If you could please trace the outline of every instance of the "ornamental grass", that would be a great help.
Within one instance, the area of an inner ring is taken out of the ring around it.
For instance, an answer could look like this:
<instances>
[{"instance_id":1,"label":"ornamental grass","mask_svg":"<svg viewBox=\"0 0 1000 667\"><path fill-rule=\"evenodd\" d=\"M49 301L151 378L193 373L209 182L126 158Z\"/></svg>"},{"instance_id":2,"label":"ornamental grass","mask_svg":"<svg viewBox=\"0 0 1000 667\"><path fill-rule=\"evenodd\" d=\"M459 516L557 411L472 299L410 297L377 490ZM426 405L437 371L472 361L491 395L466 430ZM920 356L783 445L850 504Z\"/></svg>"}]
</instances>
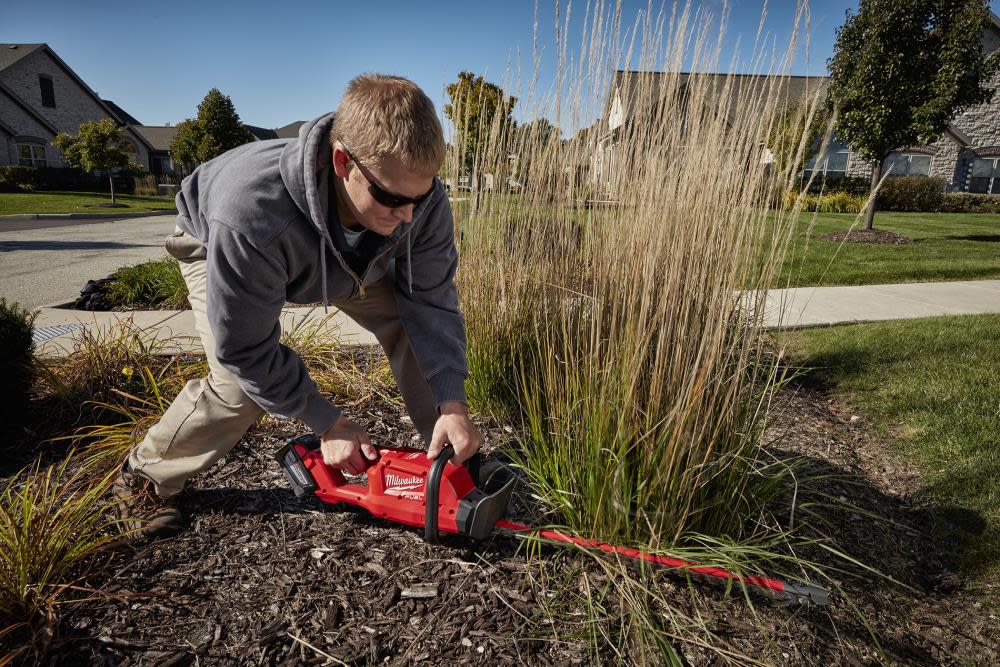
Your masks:
<instances>
[{"instance_id":1,"label":"ornamental grass","mask_svg":"<svg viewBox=\"0 0 1000 667\"><path fill-rule=\"evenodd\" d=\"M651 7L632 25L623 24L621 6L598 1L586 5L583 33L570 35L568 15L556 24L555 89L535 90L540 57L527 84L508 74L501 87L517 99L522 117L546 116L561 128L586 128L566 137L514 129L503 111L473 123L477 110L452 103L453 137L475 128L475 142L457 141L447 176L454 183L472 182L472 191L455 193L460 253L460 292L469 335L470 398L477 409L520 427L524 436L512 451L546 513L543 520L604 541L678 553L740 571L776 571L823 580L824 573L791 552L793 540L826 541L822 531L799 537L776 518L775 504L795 503L793 462L774 461L762 441L771 405L785 378L761 328L763 298L782 265L802 207L770 210L796 182L793 168L810 149L805 136L772 152L797 156L784 171L768 160L765 148L778 122L797 112L806 127L822 101L818 85L793 97L787 72L797 44L775 53L756 45L748 61L718 62L728 36L724 22L684 4ZM677 658L665 648L689 634L679 619L651 610L648 580L622 568L615 613L625 629L615 650L631 646L654 662ZM475 187L492 174L492 191ZM751 74L711 74L741 69Z\"/></svg>"}]
</instances>

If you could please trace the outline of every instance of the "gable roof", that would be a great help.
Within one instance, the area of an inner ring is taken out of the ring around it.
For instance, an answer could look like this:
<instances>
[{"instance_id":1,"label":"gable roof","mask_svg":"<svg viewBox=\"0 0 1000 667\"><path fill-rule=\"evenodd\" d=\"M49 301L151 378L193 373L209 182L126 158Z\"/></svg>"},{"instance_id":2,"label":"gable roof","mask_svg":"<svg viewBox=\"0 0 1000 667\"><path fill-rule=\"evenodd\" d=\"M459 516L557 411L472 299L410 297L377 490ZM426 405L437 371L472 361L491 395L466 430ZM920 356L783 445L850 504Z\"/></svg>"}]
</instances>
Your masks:
<instances>
[{"instance_id":1,"label":"gable roof","mask_svg":"<svg viewBox=\"0 0 1000 667\"><path fill-rule=\"evenodd\" d=\"M275 130L263 128L246 124L244 123L245 127L255 136L257 140L262 140L275 139L279 138L275 131Z\"/></svg>"},{"instance_id":2,"label":"gable roof","mask_svg":"<svg viewBox=\"0 0 1000 667\"><path fill-rule=\"evenodd\" d=\"M86 94L88 94L107 115L121 123L121 121L110 107L45 43L40 44L0 44L0 61L0 71L7 69L25 57L42 49ZM25 104L14 96L15 100L21 105ZM4 92L13 96L10 91L5 90ZM38 116L33 111L31 115ZM49 123L44 123L50 127ZM140 136L141 141L145 142Z\"/></svg>"},{"instance_id":3,"label":"gable roof","mask_svg":"<svg viewBox=\"0 0 1000 667\"><path fill-rule=\"evenodd\" d=\"M146 143L149 145L152 151L165 152L169 151L169 147L171 142L178 132L177 126L157 126L129 125L128 127Z\"/></svg>"},{"instance_id":4,"label":"gable roof","mask_svg":"<svg viewBox=\"0 0 1000 667\"><path fill-rule=\"evenodd\" d=\"M790 107L811 95L821 94L829 86L830 78L825 76L795 76L686 72L668 72L625 70L617 70L613 76L602 120L606 123L617 98L621 101L622 123L629 121L639 112L649 113L651 108L659 102L668 89L672 88L682 95L695 83L708 86L710 90L720 93L725 86L732 87L729 93L730 105L726 115L731 119L739 100L759 95L765 95L771 86L779 85L778 93Z\"/></svg>"},{"instance_id":5,"label":"gable roof","mask_svg":"<svg viewBox=\"0 0 1000 667\"><path fill-rule=\"evenodd\" d=\"M279 128L276 128L275 132L278 138L297 138L301 127L307 121L295 121Z\"/></svg>"},{"instance_id":6,"label":"gable roof","mask_svg":"<svg viewBox=\"0 0 1000 667\"><path fill-rule=\"evenodd\" d=\"M139 121L125 111L113 101L109 100L103 100L104 104L113 111L117 119L121 122L128 125L141 125L140 121Z\"/></svg>"},{"instance_id":7,"label":"gable roof","mask_svg":"<svg viewBox=\"0 0 1000 667\"><path fill-rule=\"evenodd\" d=\"M0 43L0 71L3 71L25 57L42 48L46 48L46 44L14 44Z\"/></svg>"}]
</instances>

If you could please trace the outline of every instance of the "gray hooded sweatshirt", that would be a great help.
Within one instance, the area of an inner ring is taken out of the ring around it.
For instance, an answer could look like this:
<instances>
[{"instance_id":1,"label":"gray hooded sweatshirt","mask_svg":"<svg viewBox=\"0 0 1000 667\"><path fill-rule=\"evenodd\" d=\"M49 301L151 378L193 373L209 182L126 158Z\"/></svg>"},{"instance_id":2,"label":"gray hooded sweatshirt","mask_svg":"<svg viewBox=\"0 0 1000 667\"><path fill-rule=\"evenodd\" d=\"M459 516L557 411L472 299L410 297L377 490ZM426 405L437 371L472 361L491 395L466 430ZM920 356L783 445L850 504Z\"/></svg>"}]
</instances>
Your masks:
<instances>
[{"instance_id":1,"label":"gray hooded sweatshirt","mask_svg":"<svg viewBox=\"0 0 1000 667\"><path fill-rule=\"evenodd\" d=\"M400 224L361 278L353 274L338 251L328 229L329 185L332 155L328 138L333 113L302 125L297 139L260 141L241 146L201 165L183 181L177 197L178 227L205 243L207 255L207 316L217 342L216 353L221 364L234 374L244 392L265 410L277 416L301 420L316 433L322 434L340 417L341 410L322 397L300 358L280 342L279 315L285 303L314 303L365 297L365 287L387 276L395 282L395 294L402 323L422 373L430 385L436 404L465 399L464 380L467 374L465 329L454 282L457 263L451 207L439 181L430 197L416 207L411 223Z\"/></svg>"}]
</instances>

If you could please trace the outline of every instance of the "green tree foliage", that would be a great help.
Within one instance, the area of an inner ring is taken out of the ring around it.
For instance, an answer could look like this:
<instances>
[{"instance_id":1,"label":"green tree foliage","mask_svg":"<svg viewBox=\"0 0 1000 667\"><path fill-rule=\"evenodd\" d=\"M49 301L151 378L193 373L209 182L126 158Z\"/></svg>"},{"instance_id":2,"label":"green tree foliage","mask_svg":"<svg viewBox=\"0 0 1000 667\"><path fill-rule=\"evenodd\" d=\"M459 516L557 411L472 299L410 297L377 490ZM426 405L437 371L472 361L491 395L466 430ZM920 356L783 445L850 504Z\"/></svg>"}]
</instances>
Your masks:
<instances>
[{"instance_id":1,"label":"green tree foliage","mask_svg":"<svg viewBox=\"0 0 1000 667\"><path fill-rule=\"evenodd\" d=\"M204 135L201 124L195 119L186 119L177 125L177 132L170 144L169 151L172 158L176 163L186 165L195 165L202 161L199 158L199 148Z\"/></svg>"},{"instance_id":2,"label":"green tree foliage","mask_svg":"<svg viewBox=\"0 0 1000 667\"><path fill-rule=\"evenodd\" d=\"M830 114L827 107L820 106L812 110L807 101L790 107L780 115L771 132L769 147L773 154L775 166L782 175L792 175L801 173L811 156L820 146L830 122Z\"/></svg>"},{"instance_id":3,"label":"green tree foliage","mask_svg":"<svg viewBox=\"0 0 1000 667\"><path fill-rule=\"evenodd\" d=\"M203 163L233 148L253 141L254 137L242 122L230 98L220 92L217 88L212 88L198 106L197 119L187 119L178 125L178 132L170 146L171 157L177 162L187 165Z\"/></svg>"},{"instance_id":4,"label":"green tree foliage","mask_svg":"<svg viewBox=\"0 0 1000 667\"><path fill-rule=\"evenodd\" d=\"M561 134L558 128L545 117L540 117L519 126L514 130L514 140L512 148L513 158L511 163L512 169L512 176L522 180L531 178L532 170L547 158L551 161L555 151L561 148L559 140Z\"/></svg>"},{"instance_id":5,"label":"green tree foliage","mask_svg":"<svg viewBox=\"0 0 1000 667\"><path fill-rule=\"evenodd\" d=\"M444 114L454 123L456 132L455 142L463 168L468 173L472 172L476 164L487 158L484 154L488 150L500 155L512 134L515 124L511 114L518 99L508 95L498 86L468 71L459 72L458 80L446 87L450 102L444 106Z\"/></svg>"},{"instance_id":6,"label":"green tree foliage","mask_svg":"<svg viewBox=\"0 0 1000 667\"><path fill-rule=\"evenodd\" d=\"M122 128L110 117L99 121L81 123L76 137L65 133L58 133L52 144L61 150L63 159L66 163L89 173L99 171L107 173L111 189L112 203L116 203L112 170L117 169L127 169L137 172L142 170L141 166L132 161L127 150Z\"/></svg>"},{"instance_id":7,"label":"green tree foliage","mask_svg":"<svg viewBox=\"0 0 1000 667\"><path fill-rule=\"evenodd\" d=\"M831 75L830 101L837 110L836 135L874 165L872 180L873 187L880 181L883 160L896 148L930 142L939 135L956 112L964 107L989 101L993 92L984 85L997 69L998 55L988 58L982 51L981 38L990 20L987 0L861 0L857 14L848 11L845 23L838 31L834 54L828 63ZM872 229L874 206L873 201L866 213L866 229Z\"/></svg>"},{"instance_id":8,"label":"green tree foliage","mask_svg":"<svg viewBox=\"0 0 1000 667\"><path fill-rule=\"evenodd\" d=\"M519 143L523 143L527 145L547 145L551 140L560 136L558 128L554 125L545 117L539 117L529 122L523 124L516 129L515 134Z\"/></svg>"}]
</instances>

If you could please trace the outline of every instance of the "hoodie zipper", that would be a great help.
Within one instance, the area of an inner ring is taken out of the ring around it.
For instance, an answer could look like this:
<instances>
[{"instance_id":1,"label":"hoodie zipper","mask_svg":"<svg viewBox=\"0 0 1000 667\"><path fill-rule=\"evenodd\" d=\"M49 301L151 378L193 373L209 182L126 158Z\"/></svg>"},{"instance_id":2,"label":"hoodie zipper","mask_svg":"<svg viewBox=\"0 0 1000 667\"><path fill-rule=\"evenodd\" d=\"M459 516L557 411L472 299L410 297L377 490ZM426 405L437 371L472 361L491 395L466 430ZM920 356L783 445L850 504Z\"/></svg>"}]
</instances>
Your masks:
<instances>
[{"instance_id":1,"label":"hoodie zipper","mask_svg":"<svg viewBox=\"0 0 1000 667\"><path fill-rule=\"evenodd\" d=\"M359 298L363 301L366 297L362 282L346 263L334 245L331 238L329 240L330 244L334 255L337 259L341 267L356 283L359 293ZM326 281L329 277L323 276L322 280Z\"/></svg>"},{"instance_id":2,"label":"hoodie zipper","mask_svg":"<svg viewBox=\"0 0 1000 667\"><path fill-rule=\"evenodd\" d=\"M399 242L387 244L387 248L373 258L369 263L364 274L360 279L347 264L334 246L334 254L337 258L343 270L353 278L358 288L360 300L366 300L366 295L363 283L364 279L368 274L372 266L395 248Z\"/></svg>"},{"instance_id":3,"label":"hoodie zipper","mask_svg":"<svg viewBox=\"0 0 1000 667\"><path fill-rule=\"evenodd\" d=\"M372 266L395 248L398 243L396 244L389 244L387 248L372 259L369 263L364 274L359 282L360 294L361 294L360 298L363 300L365 297L362 285Z\"/></svg>"}]
</instances>

